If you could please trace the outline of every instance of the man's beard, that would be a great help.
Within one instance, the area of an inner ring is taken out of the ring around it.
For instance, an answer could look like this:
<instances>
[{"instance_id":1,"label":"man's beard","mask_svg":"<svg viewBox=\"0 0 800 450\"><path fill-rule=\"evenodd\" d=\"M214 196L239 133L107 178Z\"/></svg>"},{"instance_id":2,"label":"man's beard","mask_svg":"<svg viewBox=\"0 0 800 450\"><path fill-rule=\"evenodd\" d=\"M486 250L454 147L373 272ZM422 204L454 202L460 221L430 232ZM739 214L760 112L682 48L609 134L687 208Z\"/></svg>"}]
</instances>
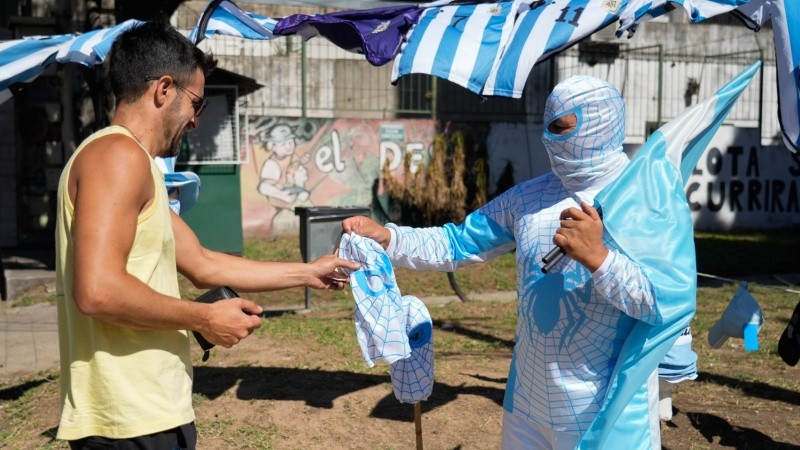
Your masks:
<instances>
[{"instance_id":1,"label":"man's beard","mask_svg":"<svg viewBox=\"0 0 800 450\"><path fill-rule=\"evenodd\" d=\"M168 153L167 157L176 157L180 154L181 148L181 144L184 133L181 133L179 139L176 140L178 141L173 142L169 149L168 148Z\"/></svg>"},{"instance_id":2,"label":"man's beard","mask_svg":"<svg viewBox=\"0 0 800 450\"><path fill-rule=\"evenodd\" d=\"M171 109L172 114L168 118L164 128L164 138L166 142L169 142L169 147L167 148L165 157L175 157L179 155L183 136L186 130L185 126L182 127L180 133L176 136L172 136L173 131L177 125L177 117L180 110L179 105L175 104Z\"/></svg>"}]
</instances>

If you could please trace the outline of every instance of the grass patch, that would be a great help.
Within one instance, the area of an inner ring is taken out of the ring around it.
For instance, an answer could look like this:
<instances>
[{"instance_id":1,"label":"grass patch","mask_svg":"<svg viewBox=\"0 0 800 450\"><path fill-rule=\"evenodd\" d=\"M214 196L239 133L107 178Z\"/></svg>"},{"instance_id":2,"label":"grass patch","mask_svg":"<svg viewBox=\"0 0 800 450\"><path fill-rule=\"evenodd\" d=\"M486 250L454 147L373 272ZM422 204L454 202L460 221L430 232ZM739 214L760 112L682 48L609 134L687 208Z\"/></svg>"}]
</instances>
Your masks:
<instances>
[{"instance_id":1,"label":"grass patch","mask_svg":"<svg viewBox=\"0 0 800 450\"><path fill-rule=\"evenodd\" d=\"M21 293L16 295L14 299L10 304L11 307L21 307L30 306L36 304L55 304L58 296L55 294L55 290L53 286L41 285L28 289Z\"/></svg>"},{"instance_id":2,"label":"grass patch","mask_svg":"<svg viewBox=\"0 0 800 450\"><path fill-rule=\"evenodd\" d=\"M355 359L360 357L360 350L354 338L354 323L352 317L352 312L341 310L334 314L326 313L324 317L309 317L305 315L288 315L275 319L267 319L254 333L267 336L275 340L306 344L311 346L325 348L327 352L334 351L336 355Z\"/></svg>"}]
</instances>

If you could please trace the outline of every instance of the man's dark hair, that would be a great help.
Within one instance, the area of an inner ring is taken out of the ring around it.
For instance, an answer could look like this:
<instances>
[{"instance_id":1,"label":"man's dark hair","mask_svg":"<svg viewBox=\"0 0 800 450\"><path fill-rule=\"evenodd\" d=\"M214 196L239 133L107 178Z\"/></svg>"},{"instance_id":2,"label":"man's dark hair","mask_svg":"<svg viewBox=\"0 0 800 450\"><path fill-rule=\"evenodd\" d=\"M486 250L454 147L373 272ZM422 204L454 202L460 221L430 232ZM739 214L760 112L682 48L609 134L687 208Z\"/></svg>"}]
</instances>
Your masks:
<instances>
[{"instance_id":1,"label":"man's dark hair","mask_svg":"<svg viewBox=\"0 0 800 450\"><path fill-rule=\"evenodd\" d=\"M201 69L206 77L216 66L216 60L198 48L171 26L164 19L156 19L134 27L121 34L112 45L109 58L109 77L111 88L118 101L135 101L147 90L147 79L168 75L172 76L179 85L189 83L197 68Z\"/></svg>"}]
</instances>

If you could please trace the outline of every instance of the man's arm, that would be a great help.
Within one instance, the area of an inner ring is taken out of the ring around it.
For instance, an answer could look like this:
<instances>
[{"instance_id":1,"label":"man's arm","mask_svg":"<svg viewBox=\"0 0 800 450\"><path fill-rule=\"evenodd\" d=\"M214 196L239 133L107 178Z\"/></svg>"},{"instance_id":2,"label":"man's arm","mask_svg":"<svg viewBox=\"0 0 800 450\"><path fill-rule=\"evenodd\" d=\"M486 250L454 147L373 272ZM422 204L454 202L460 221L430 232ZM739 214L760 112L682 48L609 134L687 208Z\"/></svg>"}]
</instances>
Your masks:
<instances>
[{"instance_id":1,"label":"man's arm","mask_svg":"<svg viewBox=\"0 0 800 450\"><path fill-rule=\"evenodd\" d=\"M342 224L343 230L373 239L387 250L387 254L395 266L415 270L453 271L462 266L488 260L512 250L516 245L514 236L490 217L480 210L468 215L460 225L449 223L441 227L415 228L398 226L391 224L384 227L365 217L355 217L344 220Z\"/></svg>"},{"instance_id":2,"label":"man's arm","mask_svg":"<svg viewBox=\"0 0 800 450\"><path fill-rule=\"evenodd\" d=\"M344 260L332 255L327 255L309 263L255 261L203 248L192 229L173 211L172 220L176 243L176 254L178 270L196 286L207 288L222 285L230 286L241 292L254 292L304 286L320 289L342 289L347 278L337 268L355 270L360 266L356 263Z\"/></svg>"},{"instance_id":3,"label":"man's arm","mask_svg":"<svg viewBox=\"0 0 800 450\"><path fill-rule=\"evenodd\" d=\"M68 191L75 209L73 237L74 247L74 280L73 293L77 307L82 313L119 326L141 329L186 329L199 331L213 343L229 347L248 335L252 330L260 325L260 318L250 315L261 313L261 308L249 301L237 299L212 304L198 304L160 294L127 272L127 259L134 242L139 214L152 203L155 192L148 156L129 138L115 135L100 139L86 147L74 162L70 173Z\"/></svg>"}]
</instances>

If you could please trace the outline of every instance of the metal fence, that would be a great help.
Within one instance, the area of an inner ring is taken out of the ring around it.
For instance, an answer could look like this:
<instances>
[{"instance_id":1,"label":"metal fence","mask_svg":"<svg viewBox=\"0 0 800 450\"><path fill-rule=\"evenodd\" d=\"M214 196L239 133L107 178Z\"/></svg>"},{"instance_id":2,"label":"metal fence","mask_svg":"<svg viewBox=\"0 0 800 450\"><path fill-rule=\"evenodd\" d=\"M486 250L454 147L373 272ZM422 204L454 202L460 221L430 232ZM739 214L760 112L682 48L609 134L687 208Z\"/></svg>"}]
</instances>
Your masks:
<instances>
[{"instance_id":1,"label":"metal fence","mask_svg":"<svg viewBox=\"0 0 800 450\"><path fill-rule=\"evenodd\" d=\"M660 125L674 118L699 101L711 96L714 92L748 66L762 57L757 50L717 55L691 56L680 54L666 54L660 45L623 49L616 53L591 52L580 48L574 48L560 55L557 60L556 79L562 79L575 74L588 74L603 78L616 85L625 98L627 108L626 143L641 143ZM765 61L760 76L756 78L744 92L725 121L736 126L762 129L762 144L767 145L777 145L780 141L774 139L777 129L777 104L774 84L775 70L774 61Z\"/></svg>"}]
</instances>

